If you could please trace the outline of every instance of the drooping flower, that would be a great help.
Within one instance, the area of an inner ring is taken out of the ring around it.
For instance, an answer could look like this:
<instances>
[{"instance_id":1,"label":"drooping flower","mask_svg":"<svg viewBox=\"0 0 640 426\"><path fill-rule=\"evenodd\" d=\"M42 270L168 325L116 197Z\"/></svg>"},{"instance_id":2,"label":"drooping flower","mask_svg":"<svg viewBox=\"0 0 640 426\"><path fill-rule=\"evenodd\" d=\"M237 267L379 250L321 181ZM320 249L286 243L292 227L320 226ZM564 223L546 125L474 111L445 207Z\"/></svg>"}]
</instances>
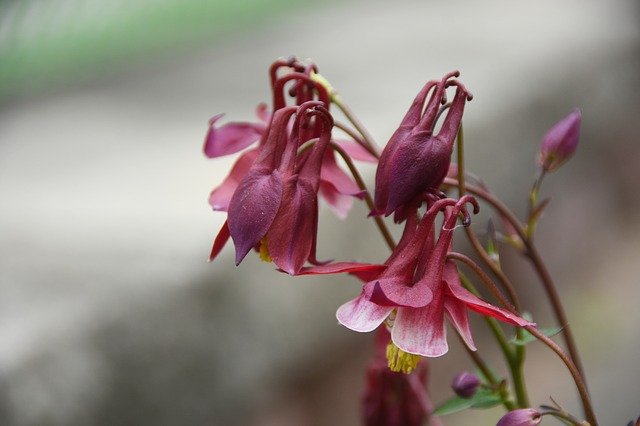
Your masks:
<instances>
[{"instance_id":1,"label":"drooping flower","mask_svg":"<svg viewBox=\"0 0 640 426\"><path fill-rule=\"evenodd\" d=\"M427 211L416 227L413 213L408 216L404 235L397 248L387 262L387 269L376 279L365 284L361 295L341 306L337 312L338 321L352 330L362 332L372 331L386 320L391 327L392 341L400 351L400 357L410 354L431 357L441 356L448 351L444 318L448 317L470 349L475 350L468 319L467 308L517 326L526 326L532 323L482 300L472 294L462 287L455 264L445 259L450 248L453 232L458 216L462 213L465 217L464 223L469 224L469 218L464 208L466 203L472 203L477 213L477 205L472 197L466 196L457 201L449 199L437 201ZM444 221L436 243L434 236L434 221L437 214L442 208L446 208Z\"/></svg>"},{"instance_id":2,"label":"drooping flower","mask_svg":"<svg viewBox=\"0 0 640 426\"><path fill-rule=\"evenodd\" d=\"M574 109L571 113L554 125L546 134L542 141L538 158L538 165L546 172L553 172L571 157L577 148L579 141L579 137L582 115L580 109Z\"/></svg>"},{"instance_id":3,"label":"drooping flower","mask_svg":"<svg viewBox=\"0 0 640 426\"><path fill-rule=\"evenodd\" d=\"M382 153L376 174L375 207L373 214L389 215L394 212L401 213L395 220L402 221L406 216L402 213L402 207L412 203L416 197L420 197L426 192L436 193L447 174L453 149L453 144L461 122L465 104L472 96L461 83L452 78L460 74L456 71L446 74L441 81L429 81L417 95L398 128L392 136ZM448 86L456 86L456 93L439 132L434 135L434 129L441 110L440 106L445 100L445 93ZM423 114L423 105L428 94L433 89Z\"/></svg>"},{"instance_id":4,"label":"drooping flower","mask_svg":"<svg viewBox=\"0 0 640 426\"><path fill-rule=\"evenodd\" d=\"M224 239L227 232L233 240L236 250L236 264L240 263L252 248L259 247L263 258L273 261L280 269L290 274L297 274L307 260L316 263L315 254L318 214L317 196L320 183L320 172L323 156L329 144L333 122L332 117L319 101L308 101L298 107L287 107L279 109L274 116L263 147L258 157L235 191L229 205L227 228L223 227L219 238ZM319 128L320 136L311 149L299 154L300 136L309 125ZM288 123L294 112L296 116L290 133Z\"/></svg>"},{"instance_id":5,"label":"drooping flower","mask_svg":"<svg viewBox=\"0 0 640 426\"><path fill-rule=\"evenodd\" d=\"M524 409L519 409L511 411L504 415L498 422L496 426L534 426L540 424L542 420L542 416L540 412L532 408L528 408Z\"/></svg>"}]
</instances>

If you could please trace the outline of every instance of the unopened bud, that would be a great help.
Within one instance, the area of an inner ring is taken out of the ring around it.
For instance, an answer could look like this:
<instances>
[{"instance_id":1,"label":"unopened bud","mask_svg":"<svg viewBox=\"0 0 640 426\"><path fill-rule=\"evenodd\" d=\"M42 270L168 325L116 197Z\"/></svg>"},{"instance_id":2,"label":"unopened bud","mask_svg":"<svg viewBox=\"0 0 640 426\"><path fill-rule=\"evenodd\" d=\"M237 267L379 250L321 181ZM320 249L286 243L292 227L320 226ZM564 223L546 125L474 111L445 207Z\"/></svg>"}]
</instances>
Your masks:
<instances>
[{"instance_id":1,"label":"unopened bud","mask_svg":"<svg viewBox=\"0 0 640 426\"><path fill-rule=\"evenodd\" d=\"M582 115L580 109L574 109L571 113L552 127L547 133L542 141L538 161L539 166L546 172L554 171L572 156L578 146L581 121Z\"/></svg>"},{"instance_id":2,"label":"unopened bud","mask_svg":"<svg viewBox=\"0 0 640 426\"><path fill-rule=\"evenodd\" d=\"M453 391L459 396L463 398L470 398L475 394L481 383L478 377L474 374L464 371L455 376L451 384Z\"/></svg>"},{"instance_id":3,"label":"unopened bud","mask_svg":"<svg viewBox=\"0 0 640 426\"><path fill-rule=\"evenodd\" d=\"M532 408L528 408L526 409L520 409L512 411L503 416L498 422L496 426L534 426L540 424L542 416L540 412Z\"/></svg>"}]
</instances>

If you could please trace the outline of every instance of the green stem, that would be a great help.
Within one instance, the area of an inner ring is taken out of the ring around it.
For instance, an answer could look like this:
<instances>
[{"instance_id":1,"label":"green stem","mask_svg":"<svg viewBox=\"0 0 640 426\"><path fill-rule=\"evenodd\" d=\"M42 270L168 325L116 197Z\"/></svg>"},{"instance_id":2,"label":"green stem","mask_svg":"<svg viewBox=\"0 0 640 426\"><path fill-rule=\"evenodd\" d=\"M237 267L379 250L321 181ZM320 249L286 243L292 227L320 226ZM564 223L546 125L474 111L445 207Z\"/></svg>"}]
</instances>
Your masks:
<instances>
[{"instance_id":1,"label":"green stem","mask_svg":"<svg viewBox=\"0 0 640 426\"><path fill-rule=\"evenodd\" d=\"M517 346L513 352L502 329L494 318L485 317L485 320L493 333L501 349L509 367L515 390L517 402L517 406L521 408L525 408L529 406L529 401L523 371L524 351L520 350L523 346ZM468 278L460 272L460 276L463 286L473 294L480 297L479 293ZM520 339L523 331L519 326L515 331Z\"/></svg>"}]
</instances>

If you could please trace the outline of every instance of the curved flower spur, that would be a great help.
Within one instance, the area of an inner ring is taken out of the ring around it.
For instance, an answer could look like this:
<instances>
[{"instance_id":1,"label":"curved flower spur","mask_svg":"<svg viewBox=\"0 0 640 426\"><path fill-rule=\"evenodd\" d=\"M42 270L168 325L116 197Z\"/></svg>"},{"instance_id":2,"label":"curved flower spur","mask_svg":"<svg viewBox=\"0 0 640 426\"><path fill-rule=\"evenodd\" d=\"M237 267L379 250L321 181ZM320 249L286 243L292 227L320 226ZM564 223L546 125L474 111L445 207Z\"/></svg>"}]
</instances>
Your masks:
<instances>
[{"instance_id":1,"label":"curved flower spur","mask_svg":"<svg viewBox=\"0 0 640 426\"><path fill-rule=\"evenodd\" d=\"M227 211L230 200L239 183L246 174L266 140L265 135L272 117L266 104L262 103L257 106L256 114L261 121L256 123L242 122L230 122L218 127L217 123L223 114L217 115L210 120L203 151L207 157L212 158L231 154L249 147L258 141L257 146L242 153L223 182L210 193L209 202L215 211ZM315 65L303 63L293 57L287 60L281 59L274 62L270 68L269 73L271 84L273 112L286 107L286 93L290 95L297 106L311 100L321 100L329 109L330 101L326 88L311 78L312 73L317 71ZM340 167L336 161L334 151L330 149L325 152L321 171L320 192L334 212L343 219L351 208L353 197L362 198L362 192L355 183ZM355 159L360 161L375 162L375 158L359 147L357 143L337 139L332 142L339 145ZM285 87L290 82L294 83L287 92ZM283 69L287 71L283 75L279 75ZM304 137L300 140L309 140Z\"/></svg>"},{"instance_id":2,"label":"curved flower spur","mask_svg":"<svg viewBox=\"0 0 640 426\"><path fill-rule=\"evenodd\" d=\"M453 146L461 121L466 101L471 100L472 96L467 90L464 85L454 78L459 76L458 70L447 74L439 81L429 81L417 95L398 128L392 136L382 153L376 174L375 199L375 209L372 213L377 215L382 214L387 216L396 211L396 221L401 223L405 218L404 209L425 192L439 193L439 188L447 174L453 150ZM455 86L456 90L454 98L450 105L440 106L446 103L446 89L451 86ZM438 134L433 134L436 122L445 109L449 109ZM431 92L430 96L423 114L423 105L427 96Z\"/></svg>"}]
</instances>

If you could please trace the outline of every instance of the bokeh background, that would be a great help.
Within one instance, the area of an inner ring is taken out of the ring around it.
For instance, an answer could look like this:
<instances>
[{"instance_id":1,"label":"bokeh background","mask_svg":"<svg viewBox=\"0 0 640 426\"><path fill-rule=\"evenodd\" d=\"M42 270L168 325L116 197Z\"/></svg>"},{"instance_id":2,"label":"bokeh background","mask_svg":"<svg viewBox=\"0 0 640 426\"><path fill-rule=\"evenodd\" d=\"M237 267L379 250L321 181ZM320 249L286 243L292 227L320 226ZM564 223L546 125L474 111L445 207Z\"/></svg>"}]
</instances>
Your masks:
<instances>
[{"instance_id":1,"label":"bokeh background","mask_svg":"<svg viewBox=\"0 0 640 426\"><path fill-rule=\"evenodd\" d=\"M208 191L222 179L234 159L207 160L200 152L208 118L223 111L230 120L253 119L254 105L268 98L267 67L274 58L293 54L314 59L382 145L391 134L423 82L457 68L475 97L464 114L468 165L522 215L535 169L533 161L540 138L553 123L577 106L583 109L583 131L579 154L545 182L543 194L553 199L539 228L538 245L558 283L580 346L601 425L622 425L640 414L639 324L640 228L638 183L640 158L640 7L635 0L502 1L350 1L114 0L5 0L0 3L0 425L358 425L359 401L372 337L348 331L335 323L335 308L359 292L359 284L347 278L291 279L251 256L235 269L230 246L214 264L205 263L213 237L225 218L207 207ZM319 240L321 256L381 262L388 255L381 239L364 219L367 209L357 204L346 222L336 219L323 207ZM546 404L550 395L575 413L580 411L571 380L560 362L543 345L531 344L526 367L533 402ZM506 249L502 259L540 325L553 324L540 287L527 264ZM450 354L430 361L432 399L438 404L450 395L449 383L455 372L473 367L452 334ZM451 415L443 420L449 425L494 424L500 409ZM506 370L477 317L472 318L479 348L501 374ZM481 233L491 212L485 212L472 225Z\"/></svg>"}]
</instances>

